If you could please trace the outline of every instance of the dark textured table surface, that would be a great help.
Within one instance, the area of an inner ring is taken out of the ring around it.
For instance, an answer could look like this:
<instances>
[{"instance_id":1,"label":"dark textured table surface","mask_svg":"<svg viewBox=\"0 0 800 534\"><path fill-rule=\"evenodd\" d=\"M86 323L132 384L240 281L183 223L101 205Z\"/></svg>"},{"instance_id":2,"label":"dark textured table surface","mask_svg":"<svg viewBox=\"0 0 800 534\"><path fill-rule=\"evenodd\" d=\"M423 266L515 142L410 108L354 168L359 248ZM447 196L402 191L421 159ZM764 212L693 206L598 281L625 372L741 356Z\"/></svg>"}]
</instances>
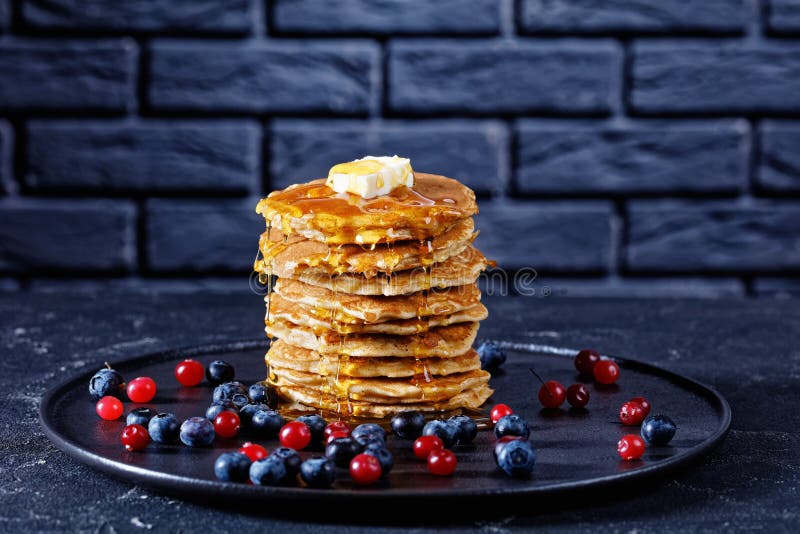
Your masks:
<instances>
[{"instance_id":1,"label":"dark textured table surface","mask_svg":"<svg viewBox=\"0 0 800 534\"><path fill-rule=\"evenodd\" d=\"M387 531L409 532L409 526L457 531L507 532L538 526L549 530L638 532L743 530L754 529L775 532L800 530L798 487L800 480L800 423L797 412L800 395L800 301L585 300L496 297L485 299L491 313L479 336L499 338L512 334L534 342L571 347L591 346L603 351L652 362L715 386L730 402L733 412L732 429L722 446L698 464L654 486L578 503L567 502L527 515L525 506L511 515L459 522L459 510L443 510L437 521L422 517L415 524L392 528L392 516L381 519ZM254 295L181 295L81 293L0 295L0 388L3 407L0 418L0 531L73 530L112 532L137 531L260 531L290 528L297 532L375 532L375 526L361 522L355 505L350 518L327 524L324 510L310 510L297 520L272 515L268 502L258 511L218 509L152 493L92 471L59 452L42 434L36 417L40 398L48 385L64 376L112 361L171 347L259 337L263 303ZM413 518L413 510L397 510L397 517Z\"/></svg>"}]
</instances>

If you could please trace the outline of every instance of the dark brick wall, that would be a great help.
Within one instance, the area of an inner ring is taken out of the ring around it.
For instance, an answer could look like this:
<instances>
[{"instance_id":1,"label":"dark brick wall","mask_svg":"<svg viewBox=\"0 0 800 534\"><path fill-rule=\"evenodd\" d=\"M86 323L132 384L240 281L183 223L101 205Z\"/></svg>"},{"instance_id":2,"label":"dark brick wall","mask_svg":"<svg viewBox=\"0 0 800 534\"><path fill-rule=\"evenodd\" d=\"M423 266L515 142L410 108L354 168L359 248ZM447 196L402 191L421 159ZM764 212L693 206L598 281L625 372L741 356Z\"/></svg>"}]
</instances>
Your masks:
<instances>
[{"instance_id":1,"label":"dark brick wall","mask_svg":"<svg viewBox=\"0 0 800 534\"><path fill-rule=\"evenodd\" d=\"M373 152L409 155L417 169L452 175L476 190L481 198L479 245L505 268L538 270L533 289L537 295L670 297L800 296L800 0L177 0L0 0L0 291L79 289L181 291L248 290L247 277L263 222L252 211L258 196L293 182L324 175L331 164Z\"/></svg>"}]
</instances>

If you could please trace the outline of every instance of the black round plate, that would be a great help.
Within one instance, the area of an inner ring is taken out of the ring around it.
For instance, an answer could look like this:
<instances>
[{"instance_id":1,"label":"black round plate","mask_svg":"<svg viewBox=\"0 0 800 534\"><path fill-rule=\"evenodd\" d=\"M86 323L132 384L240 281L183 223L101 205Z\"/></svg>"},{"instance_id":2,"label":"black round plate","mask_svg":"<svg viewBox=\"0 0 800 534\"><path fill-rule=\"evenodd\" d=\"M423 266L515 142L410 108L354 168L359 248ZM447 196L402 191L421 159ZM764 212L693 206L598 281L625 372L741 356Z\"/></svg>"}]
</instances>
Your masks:
<instances>
[{"instance_id":1,"label":"black round plate","mask_svg":"<svg viewBox=\"0 0 800 534\"><path fill-rule=\"evenodd\" d=\"M216 481L213 472L214 459L223 452L236 449L248 437L228 440L218 439L210 449L192 448L180 445L150 445L144 452L126 452L118 441L125 419L109 422L98 419L86 387L94 369L50 389L43 398L40 414L43 429L56 446L79 461L127 481L188 498L212 501L261 501L328 505L360 503L369 507L410 503L430 509L447 501L464 503L473 499L519 498L542 497L599 489L618 484L648 480L689 463L721 442L729 426L731 415L727 402L712 388L654 366L632 360L615 358L622 370L617 386L603 387L587 382L591 397L587 410L561 409L553 411L540 410L536 395L540 385L527 370L533 368L546 379L558 380L566 386L579 380L572 363L573 349L505 342L509 360L491 380L496 393L488 404L504 402L528 420L532 427L531 439L537 450L538 462L530 480L510 479L495 467L491 450L494 439L491 431L481 431L473 448L456 449L459 464L454 477L437 477L428 473L425 464L413 458L409 443L390 436L389 445L395 456L395 466L388 478L371 487L355 487L343 469L333 490L317 490L301 487L265 487ZM127 379L148 375L158 382L158 394L150 406L158 410L174 412L180 419L203 414L210 402L212 387L205 385L193 388L180 387L173 375L174 366L181 358L194 357L205 363L220 357L236 366L237 379L247 384L265 379L263 357L267 343L252 341L168 351L111 363ZM670 446L649 448L641 461L622 462L616 454L616 442L624 435L640 430L617 423L618 408L631 397L643 395L653 403L653 413L668 414L679 428ZM276 441L262 443L270 450L278 446ZM126 414L134 406L125 402Z\"/></svg>"}]
</instances>

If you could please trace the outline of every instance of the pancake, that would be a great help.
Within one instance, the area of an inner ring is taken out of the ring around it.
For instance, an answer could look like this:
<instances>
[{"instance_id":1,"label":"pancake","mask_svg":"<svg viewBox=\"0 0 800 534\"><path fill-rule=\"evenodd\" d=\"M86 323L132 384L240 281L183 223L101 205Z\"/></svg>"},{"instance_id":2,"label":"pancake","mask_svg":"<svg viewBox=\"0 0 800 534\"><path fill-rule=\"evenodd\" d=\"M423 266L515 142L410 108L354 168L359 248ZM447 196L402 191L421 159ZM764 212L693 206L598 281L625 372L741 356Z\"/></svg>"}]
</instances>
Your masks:
<instances>
[{"instance_id":1,"label":"pancake","mask_svg":"<svg viewBox=\"0 0 800 534\"><path fill-rule=\"evenodd\" d=\"M278 338L292 345L316 351L322 354L341 354L351 356L378 357L386 357L390 356L419 358L442 357L452 357L461 355L469 350L476 336L478 328L478 322L461 323L433 328L425 333L408 336L396 336L384 334L360 334L340 335L328 330L317 337L312 329L293 324L283 320L269 321L265 329L268 336Z\"/></svg>"},{"instance_id":2,"label":"pancake","mask_svg":"<svg viewBox=\"0 0 800 534\"><path fill-rule=\"evenodd\" d=\"M474 192L459 182L442 176L415 172L415 183L413 188L402 186L385 195L371 199L365 199L350 193L337 193L327 186L324 179L293 185L283 190L273 192L258 203L256 211L266 219L268 226L279 229L286 235L297 234L307 239L333 244L355 243L360 244L388 243L403 240L424 240L438 235L457 220L470 217L478 212Z\"/></svg>"},{"instance_id":3,"label":"pancake","mask_svg":"<svg viewBox=\"0 0 800 534\"><path fill-rule=\"evenodd\" d=\"M480 301L480 291L476 285L456 286L444 289L398 296L369 296L338 293L290 279L282 278L275 283L274 291L285 300L313 310L322 318L330 317L335 321L347 324L376 323L399 319L409 319L452 314L476 306Z\"/></svg>"},{"instance_id":4,"label":"pancake","mask_svg":"<svg viewBox=\"0 0 800 534\"><path fill-rule=\"evenodd\" d=\"M335 246L293 235L286 236L275 228L262 234L259 243L259 249L263 259L257 260L254 267L256 271L277 274L284 277L295 277L295 272L310 268L332 275L347 273L358 273L370 278L380 273L389 274L398 271L426 267L434 263L442 262L463 252L476 236L473 218L465 218L456 221L442 233L428 240L416 241L401 241L388 245L363 246L356 244L346 244Z\"/></svg>"},{"instance_id":5,"label":"pancake","mask_svg":"<svg viewBox=\"0 0 800 534\"><path fill-rule=\"evenodd\" d=\"M340 358L336 355L322 355L315 351L293 346L281 340L276 340L272 344L265 358L266 363L272 367L318 374L323 376L376 377L398 378L403 377L409 378L418 375L447 375L481 369L481 363L477 352L471 348L464 354L449 358L429 358L423 359L387 357L383 358L353 357Z\"/></svg>"},{"instance_id":6,"label":"pancake","mask_svg":"<svg viewBox=\"0 0 800 534\"><path fill-rule=\"evenodd\" d=\"M298 266L290 272L281 268L285 264L274 264L272 274L281 277L292 277L305 283L338 292L359 295L377 295L392 296L412 293L433 288L444 288L475 283L480 274L490 263L473 245L467 245L463 251L440 262L431 264L429 268L420 267L399 271L394 271L389 275L379 273L369 279L359 274L345 273L331 276L326 270Z\"/></svg>"},{"instance_id":7,"label":"pancake","mask_svg":"<svg viewBox=\"0 0 800 534\"><path fill-rule=\"evenodd\" d=\"M323 392L329 392L344 398L359 401L383 403L439 402L450 398L466 390L476 389L487 384L491 375L487 371L477 370L445 376L436 376L404 378L386 378L382 377L364 378L340 378L328 377L287 369L274 369L267 381L270 385L292 387L297 386L315 388Z\"/></svg>"},{"instance_id":8,"label":"pancake","mask_svg":"<svg viewBox=\"0 0 800 534\"><path fill-rule=\"evenodd\" d=\"M484 305L479 303L473 306L448 315L436 315L419 318L393 320L377 323L348 323L332 320L333 313L328 310L306 307L286 300L278 294L273 294L268 300L270 309L265 321L272 319L280 319L291 323L310 328L318 334L322 334L325 330L331 330L339 334L372 333L400 335L411 335L428 331L430 328L458 323L484 320L488 315L488 311Z\"/></svg>"},{"instance_id":9,"label":"pancake","mask_svg":"<svg viewBox=\"0 0 800 534\"><path fill-rule=\"evenodd\" d=\"M385 418L402 411L414 410L424 412L445 411L459 409L474 409L480 407L492 395L493 391L487 384L474 389L461 392L445 401L432 403L375 403L359 401L340 402L335 395L322 393L319 389L296 386L275 386L276 392L283 398L307 406L336 413L344 413L357 417L368 417Z\"/></svg>"}]
</instances>

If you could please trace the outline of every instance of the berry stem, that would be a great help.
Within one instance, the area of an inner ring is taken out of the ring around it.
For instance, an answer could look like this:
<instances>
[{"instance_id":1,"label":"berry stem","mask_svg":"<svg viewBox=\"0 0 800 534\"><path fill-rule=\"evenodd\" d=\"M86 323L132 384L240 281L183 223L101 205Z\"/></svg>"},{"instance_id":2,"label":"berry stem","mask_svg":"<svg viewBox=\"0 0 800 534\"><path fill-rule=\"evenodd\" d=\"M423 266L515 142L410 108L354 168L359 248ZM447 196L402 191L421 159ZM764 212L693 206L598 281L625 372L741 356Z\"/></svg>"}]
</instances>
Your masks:
<instances>
[{"instance_id":1,"label":"berry stem","mask_svg":"<svg viewBox=\"0 0 800 534\"><path fill-rule=\"evenodd\" d=\"M553 395L549 388L545 383L539 374L535 372L532 368L528 368L528 369L542 384L545 388L549 397L552 397Z\"/></svg>"}]
</instances>

